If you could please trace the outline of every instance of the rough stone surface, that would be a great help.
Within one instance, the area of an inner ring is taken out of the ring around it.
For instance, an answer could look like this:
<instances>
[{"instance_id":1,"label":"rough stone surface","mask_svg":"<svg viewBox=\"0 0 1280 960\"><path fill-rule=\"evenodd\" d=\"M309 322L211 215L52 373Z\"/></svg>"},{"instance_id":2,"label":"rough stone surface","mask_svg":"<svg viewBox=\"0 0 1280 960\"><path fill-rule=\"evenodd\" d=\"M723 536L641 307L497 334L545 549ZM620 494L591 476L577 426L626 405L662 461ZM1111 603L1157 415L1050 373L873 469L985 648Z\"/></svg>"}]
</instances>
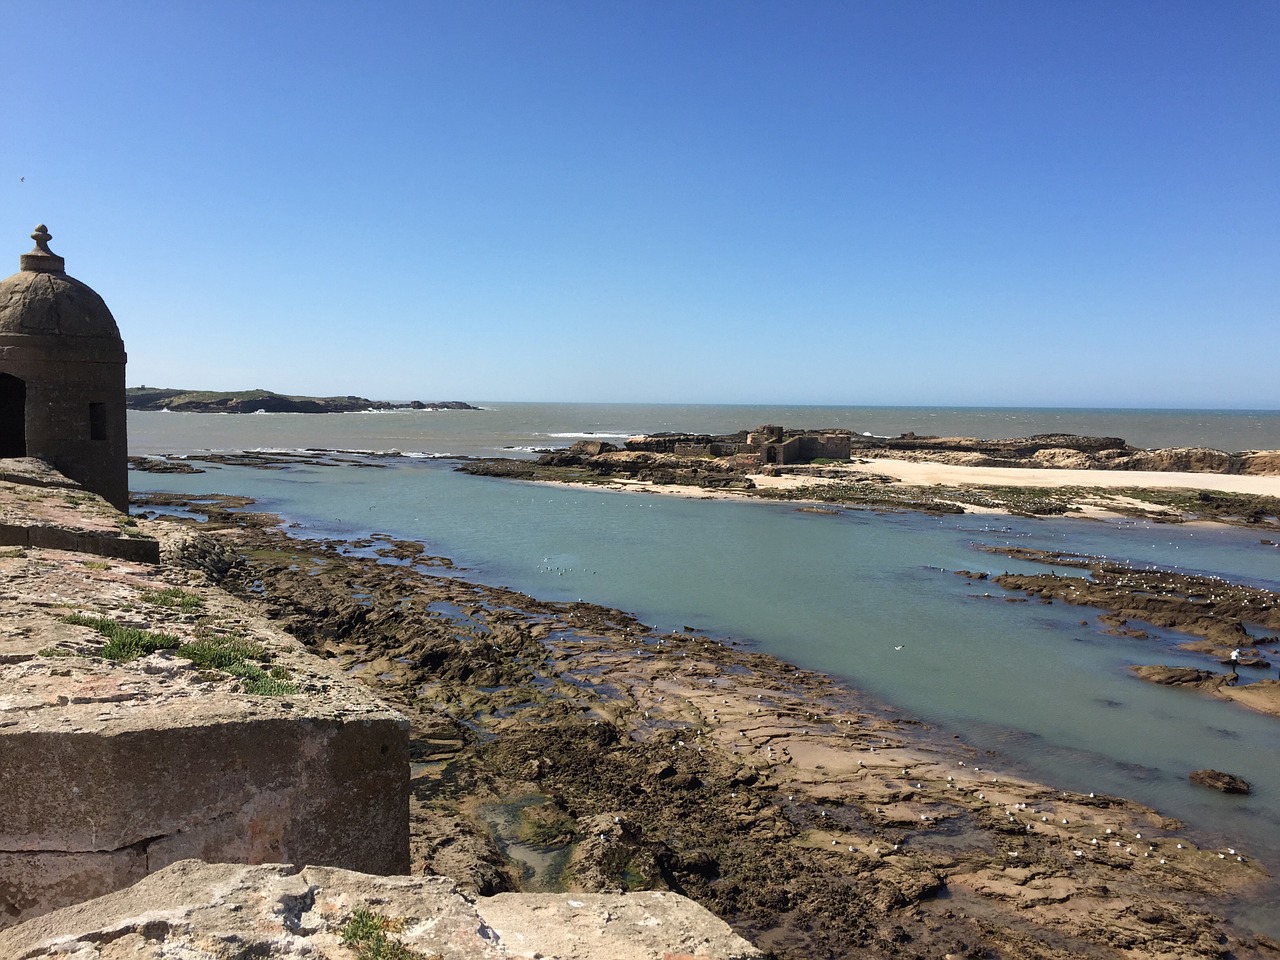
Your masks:
<instances>
[{"instance_id":1,"label":"rough stone surface","mask_svg":"<svg viewBox=\"0 0 1280 960\"><path fill-rule=\"evenodd\" d=\"M201 568L216 568L227 559L213 539L185 533L167 552L188 561L185 569L40 547L8 547L0 551L0 805L0 926L114 890L179 859L193 857L242 862L312 862L386 873L408 870L408 743L406 722L368 692L205 580ZM208 637L239 637L256 644L262 663L285 674L292 694L258 695L225 671L198 667L177 651L182 644ZM23 496L34 490L47 496L38 509L72 533L71 515L82 516L82 538L114 516L100 499L73 489L0 483L0 516L12 518L31 508ZM167 649L124 662L103 658L105 638L93 628L65 621L74 613L173 638ZM166 605L165 590L174 591L188 606ZM137 530L157 555L159 545Z\"/></svg>"},{"instance_id":2,"label":"rough stone surface","mask_svg":"<svg viewBox=\"0 0 1280 960\"><path fill-rule=\"evenodd\" d=\"M1179 667L1163 665L1135 665L1130 668L1136 675L1147 681L1169 686L1180 686L1214 690L1230 680L1226 675L1192 667Z\"/></svg>"},{"instance_id":3,"label":"rough stone surface","mask_svg":"<svg viewBox=\"0 0 1280 960\"><path fill-rule=\"evenodd\" d=\"M159 562L158 541L143 534L129 518L95 493L91 493L59 473L42 460L31 458L0 459L0 546L41 547L151 563Z\"/></svg>"},{"instance_id":4,"label":"rough stone surface","mask_svg":"<svg viewBox=\"0 0 1280 960\"><path fill-rule=\"evenodd\" d=\"M451 880L439 877L377 877L334 868L275 865L247 866L183 861L147 878L131 888L36 919L0 933L0 956L21 960L67 956L81 960L230 960L234 958L310 958L314 960L349 960L355 953L341 936L356 910L370 911L388 920L386 937L421 956L455 960L552 957L562 960L651 960L688 957L703 960L745 960L764 956L707 911L680 895L658 892L618 895L566 894L505 894L490 898L465 897Z\"/></svg>"},{"instance_id":5,"label":"rough stone surface","mask_svg":"<svg viewBox=\"0 0 1280 960\"><path fill-rule=\"evenodd\" d=\"M1228 474L1273 475L1280 471L1280 454L1275 451L1249 451L1234 453L1199 447L1144 450L1132 446L1118 438L1102 438L1067 435L1040 435L1024 438L998 439L919 437L910 434L895 438L854 436L851 455L928 460L967 466L1042 467L1065 469L1093 469L1135 471L1166 471Z\"/></svg>"},{"instance_id":6,"label":"rough stone surface","mask_svg":"<svg viewBox=\"0 0 1280 960\"><path fill-rule=\"evenodd\" d=\"M46 335L97 338L115 340L117 352L121 354L120 333L113 316L101 296L84 283L63 273L56 273L21 270L0 282L0 335Z\"/></svg>"}]
</instances>

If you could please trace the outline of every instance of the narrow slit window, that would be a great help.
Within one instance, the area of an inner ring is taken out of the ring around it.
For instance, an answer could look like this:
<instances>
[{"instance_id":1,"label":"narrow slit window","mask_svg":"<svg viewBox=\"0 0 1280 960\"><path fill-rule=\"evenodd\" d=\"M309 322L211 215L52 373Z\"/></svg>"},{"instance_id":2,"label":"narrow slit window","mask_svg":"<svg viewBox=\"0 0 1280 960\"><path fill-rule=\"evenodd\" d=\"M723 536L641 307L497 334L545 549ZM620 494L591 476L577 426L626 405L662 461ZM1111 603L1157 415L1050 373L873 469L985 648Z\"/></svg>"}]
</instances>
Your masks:
<instances>
[{"instance_id":1,"label":"narrow slit window","mask_svg":"<svg viewBox=\"0 0 1280 960\"><path fill-rule=\"evenodd\" d=\"M89 415L90 439L96 441L107 440L106 407L105 403L94 402L89 404Z\"/></svg>"}]
</instances>

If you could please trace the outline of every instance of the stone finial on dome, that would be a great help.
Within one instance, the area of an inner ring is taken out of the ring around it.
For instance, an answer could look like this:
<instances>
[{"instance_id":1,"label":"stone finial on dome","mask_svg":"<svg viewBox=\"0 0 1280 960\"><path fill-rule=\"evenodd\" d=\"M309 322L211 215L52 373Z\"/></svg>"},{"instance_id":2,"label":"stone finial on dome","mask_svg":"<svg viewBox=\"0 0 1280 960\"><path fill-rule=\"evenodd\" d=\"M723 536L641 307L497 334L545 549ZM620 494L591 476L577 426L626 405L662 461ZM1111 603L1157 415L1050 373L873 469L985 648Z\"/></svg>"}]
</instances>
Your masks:
<instances>
[{"instance_id":1,"label":"stone finial on dome","mask_svg":"<svg viewBox=\"0 0 1280 960\"><path fill-rule=\"evenodd\" d=\"M52 237L44 224L39 224L30 237L36 242L32 252L20 256L20 267L21 271L48 273L65 273L65 262L64 258L53 253L48 246L48 242Z\"/></svg>"}]
</instances>

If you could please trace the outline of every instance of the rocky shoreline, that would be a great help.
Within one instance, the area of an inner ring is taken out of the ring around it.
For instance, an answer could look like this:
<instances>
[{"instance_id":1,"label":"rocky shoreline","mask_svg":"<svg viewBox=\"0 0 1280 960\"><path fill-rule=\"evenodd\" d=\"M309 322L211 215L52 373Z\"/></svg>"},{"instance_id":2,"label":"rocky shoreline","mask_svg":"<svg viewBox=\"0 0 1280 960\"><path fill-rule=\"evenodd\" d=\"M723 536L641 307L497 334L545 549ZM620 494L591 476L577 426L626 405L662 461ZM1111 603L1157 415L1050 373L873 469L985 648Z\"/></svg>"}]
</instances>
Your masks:
<instances>
[{"instance_id":1,"label":"rocky shoreline","mask_svg":"<svg viewBox=\"0 0 1280 960\"><path fill-rule=\"evenodd\" d=\"M1247 899L1267 882L1246 850L1199 849L1180 824L1122 798L1065 794L989 768L990 757L905 719L830 679L693 631L658 636L624 612L582 603L553 603L451 577L446 559L422 556L421 545L378 538L355 543L290 539L272 517L245 512L246 503L163 496L150 505L209 517L200 527L242 560L216 577L311 648L362 680L411 720L411 833L415 871L444 873L478 895L516 889L618 890L671 889L694 898L776 957L1259 957L1280 955L1280 944L1227 925L1220 912L1227 898Z\"/></svg>"},{"instance_id":2,"label":"rocky shoreline","mask_svg":"<svg viewBox=\"0 0 1280 960\"><path fill-rule=\"evenodd\" d=\"M1280 662L1280 635L1251 635L1252 629L1280 631L1280 595L1260 588L1231 583L1220 578L1159 569L1141 569L1104 558L1015 547L984 547L988 552L1060 568L1080 569L1083 576L1066 576L1058 573L1020 574L1005 573L989 577L986 572L956 571L957 575L976 581L989 581L1009 591L1021 593L1045 603L1060 602L1107 610L1101 618L1111 634L1145 640L1151 627L1176 630L1196 638L1178 645L1182 649L1214 658L1231 672L1137 664L1134 674L1150 682L1194 688L1280 718L1280 680L1265 676ZM1255 681L1239 686L1241 669Z\"/></svg>"},{"instance_id":3,"label":"rocky shoreline","mask_svg":"<svg viewBox=\"0 0 1280 960\"><path fill-rule=\"evenodd\" d=\"M623 449L597 441L582 441L565 450L547 451L535 460L488 458L461 463L458 469L471 474L537 481L604 486L613 489L737 496L881 509L899 509L937 513L1002 512L1028 516L1097 515L1102 513L1167 522L1208 521L1280 530L1280 496L1248 488L1278 489L1273 478L1280 476L1280 451L1250 451L1232 454L1197 448L1139 450L1119 439L1053 435L1001 440L926 437L870 438L844 432L840 439L849 456L792 463L761 462L760 453L743 453L742 435L719 437L687 434L632 437ZM984 480L911 482L890 474L905 464L981 471ZM1144 483L1139 477L1195 477L1200 482L1177 485ZM1039 478L1030 484L1020 474ZM1115 481L1133 475L1133 483Z\"/></svg>"}]
</instances>

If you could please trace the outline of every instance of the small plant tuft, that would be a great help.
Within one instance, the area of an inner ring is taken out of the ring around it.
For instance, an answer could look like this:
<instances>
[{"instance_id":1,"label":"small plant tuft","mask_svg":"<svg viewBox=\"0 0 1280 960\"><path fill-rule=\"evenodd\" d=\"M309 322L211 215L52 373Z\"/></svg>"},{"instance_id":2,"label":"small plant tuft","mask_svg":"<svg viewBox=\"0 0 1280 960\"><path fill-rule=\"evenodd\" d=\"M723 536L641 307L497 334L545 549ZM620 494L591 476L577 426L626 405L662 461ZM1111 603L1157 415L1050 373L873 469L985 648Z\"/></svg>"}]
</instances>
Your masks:
<instances>
[{"instance_id":1,"label":"small plant tuft","mask_svg":"<svg viewBox=\"0 0 1280 960\"><path fill-rule=\"evenodd\" d=\"M287 682L288 672L283 666L272 667L269 671L253 661L265 659L267 651L261 644L240 635L225 636L206 634L199 639L184 645L178 650L178 654L191 660L199 668L219 670L239 679L245 693L269 696L284 696L299 692L296 686Z\"/></svg>"},{"instance_id":2,"label":"small plant tuft","mask_svg":"<svg viewBox=\"0 0 1280 960\"><path fill-rule=\"evenodd\" d=\"M169 634L157 633L126 626L110 618L73 613L62 618L63 622L92 628L107 639L107 643L97 652L99 656L118 661L132 660L163 649L171 649L178 646L178 637Z\"/></svg>"},{"instance_id":3,"label":"small plant tuft","mask_svg":"<svg viewBox=\"0 0 1280 960\"><path fill-rule=\"evenodd\" d=\"M261 659L266 651L261 645L242 636L206 636L182 646L179 650L179 655L191 660L199 667L229 671L244 664L248 659Z\"/></svg>"},{"instance_id":4,"label":"small plant tuft","mask_svg":"<svg viewBox=\"0 0 1280 960\"><path fill-rule=\"evenodd\" d=\"M440 954L435 954L430 957L409 948L388 934L403 930L404 921L386 917L358 907L340 933L344 944L354 949L357 960L438 960Z\"/></svg>"},{"instance_id":5,"label":"small plant tuft","mask_svg":"<svg viewBox=\"0 0 1280 960\"><path fill-rule=\"evenodd\" d=\"M246 672L242 677L242 688L245 693L262 696L286 696L300 692L296 686L279 677L275 676L252 665L248 665Z\"/></svg>"},{"instance_id":6,"label":"small plant tuft","mask_svg":"<svg viewBox=\"0 0 1280 960\"><path fill-rule=\"evenodd\" d=\"M157 591L143 591L141 595L143 600L151 604L168 608L184 610L193 610L202 608L204 604L203 598L192 592L184 590L178 587L167 587Z\"/></svg>"}]
</instances>

